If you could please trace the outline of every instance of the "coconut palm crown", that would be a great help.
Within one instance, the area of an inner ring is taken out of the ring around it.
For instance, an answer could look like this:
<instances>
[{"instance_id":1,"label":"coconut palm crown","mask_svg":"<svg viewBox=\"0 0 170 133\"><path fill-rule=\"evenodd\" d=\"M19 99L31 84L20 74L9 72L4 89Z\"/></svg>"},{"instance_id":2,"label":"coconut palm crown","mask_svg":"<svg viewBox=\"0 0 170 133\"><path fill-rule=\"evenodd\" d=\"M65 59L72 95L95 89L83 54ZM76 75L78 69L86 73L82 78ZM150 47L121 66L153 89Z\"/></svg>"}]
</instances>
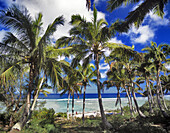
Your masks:
<instances>
[{"instance_id":1,"label":"coconut palm crown","mask_svg":"<svg viewBox=\"0 0 170 133\"><path fill-rule=\"evenodd\" d=\"M66 62L57 60L57 56L60 54L63 49L59 49L59 47L55 47L49 46L51 43L50 39L51 35L55 32L58 26L64 24L64 19L62 16L58 17L50 24L48 26L43 35L42 32L42 15L40 12L34 20L32 18L25 7L21 7L14 5L0 12L0 21L9 31L5 36L0 44L0 49L1 53L0 56L1 64L3 64L3 70L1 70L0 77L1 79L5 79L9 74L11 72L15 69L19 69L23 68L28 67L27 71L25 71L29 76L29 80L27 92L27 96L26 109L25 114L23 114L24 118L22 119L22 123L21 127L23 127L27 120L27 116L29 115L31 103L31 95L33 91L36 91L36 87L34 87L34 83L38 83L38 79L41 78L40 74L44 73L54 84L54 86L59 85L59 81L61 81L62 66L66 66ZM5 80L2 81L5 82Z\"/></svg>"},{"instance_id":2,"label":"coconut palm crown","mask_svg":"<svg viewBox=\"0 0 170 133\"><path fill-rule=\"evenodd\" d=\"M103 19L101 19L97 20L97 10L94 4L93 17L92 22L87 22L85 18L84 18L79 15L73 15L70 23L74 26L73 27L70 31L70 33L71 37L64 37L60 38L57 42L57 46L62 45L72 44L73 48L74 49L72 53L75 54L75 58L73 60L71 64L74 68L78 65L80 61L83 61L83 68L87 68L86 67L94 58L97 75L97 82L98 96L100 109L103 123L104 127L110 128L111 126L107 121L105 116L103 107L102 103L101 94L100 89L101 91L100 80L99 63L102 57L106 58L105 57L105 54L106 50L115 48L116 47L120 47L120 46L124 47L126 46L122 44L108 43L109 39L113 36L116 31L114 29L115 23L108 27L108 23Z\"/></svg>"}]
</instances>

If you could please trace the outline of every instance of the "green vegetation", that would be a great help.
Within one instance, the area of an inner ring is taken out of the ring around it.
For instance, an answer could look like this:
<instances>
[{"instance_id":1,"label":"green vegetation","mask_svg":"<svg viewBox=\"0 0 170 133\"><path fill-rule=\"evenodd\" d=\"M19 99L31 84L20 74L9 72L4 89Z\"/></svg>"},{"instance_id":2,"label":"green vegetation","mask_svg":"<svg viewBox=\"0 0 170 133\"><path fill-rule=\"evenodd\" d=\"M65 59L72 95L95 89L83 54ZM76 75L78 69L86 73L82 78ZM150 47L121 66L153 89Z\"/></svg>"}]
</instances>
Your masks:
<instances>
[{"instance_id":1,"label":"green vegetation","mask_svg":"<svg viewBox=\"0 0 170 133\"><path fill-rule=\"evenodd\" d=\"M73 15L70 22L72 26L69 32L70 36L68 37L65 36L60 38L54 43L51 37L56 30L58 26L64 25L64 20L63 16L56 17L53 21L44 32L42 25L42 19L43 15L40 13L33 19L28 12L26 8L14 5L4 10L0 11L0 22L6 28L11 31L6 33L0 45L0 96L0 100L6 108L6 112L0 115L1 121L0 126L0 130L4 131L15 130L21 130L21 132L36 132L40 133L57 132L118 132L122 133L127 132L131 133L136 132L169 132L170 108L169 101L165 101L164 96L170 89L169 82L170 77L169 70L164 66L169 64L170 49L170 45L166 44L157 45L154 41L140 52L136 51L134 46L131 47L124 44L118 44L109 42L111 38L115 36L117 32L127 30L132 23L135 23L138 28L149 9L154 9L156 14L163 16L163 8L167 1L161 2L157 0L150 2L151 5L146 8L141 16L134 18L131 12L124 23L117 21L109 26L105 19L97 19L97 8L93 5L93 17L91 21L86 21L85 17L78 15ZM84 87L83 111L85 108L85 93L86 87L91 82L95 83L97 87L100 112L101 118L90 118L74 119L74 94L81 94L81 87ZM70 95L72 95L72 119L68 121L69 117L66 113L61 113L55 114L54 110L39 107L39 110L35 110L38 96L41 91L45 96L48 92L43 90L48 88L63 92L61 94L68 93L67 113L68 115L68 109ZM101 95L101 90L105 87L116 87L118 93L115 106L120 105L121 110L116 110L119 114L111 116L105 116ZM99 68L102 59L110 66L107 75L108 81L101 82L101 74ZM141 107L138 106L138 102L136 98L136 92L148 98L148 102ZM139 2L139 0L133 1L124 0L120 2L109 0L110 5L108 9L112 10L119 6L124 2ZM122 108L120 95L123 91L127 94L128 102L128 106ZM61 55L66 57L73 56L71 63L64 60L58 60ZM149 0L147 0L140 5L133 14L139 14L138 10L145 4L147 5ZM141 88L142 83L146 84L146 88ZM107 50L110 50L110 55L106 56ZM88 0L88 9L91 2ZM30 101L32 96L33 102Z\"/></svg>"},{"instance_id":2,"label":"green vegetation","mask_svg":"<svg viewBox=\"0 0 170 133\"><path fill-rule=\"evenodd\" d=\"M113 128L108 130L104 129L104 128L99 117L91 118L85 118L84 123L83 123L82 119L78 118L73 121L67 120L67 118L66 113L62 113L62 112L55 114L54 110L52 109L48 109L44 108L37 110L33 111L32 118L27 125L22 131L24 133L30 133L34 132L41 133L56 133L73 132L77 133L86 132L92 132L92 133L105 131L109 133L113 132L120 133L137 133L135 132L144 133L148 133L152 132L157 133L167 133L170 129L170 125L169 127L170 120L165 118L164 118L159 109L160 108L155 108L156 111L151 115L149 113L144 115L148 116L146 118L142 118L136 113L133 118L132 116L131 118L128 105L123 108L125 116L120 114L121 110L114 110L116 111L113 111L119 113L117 114L107 116L107 119L111 124ZM140 107L141 111L146 112L148 112L149 108L148 103L147 101L143 106ZM167 104L168 108L170 108L170 101L165 101L169 104ZM0 129L2 131L6 129L4 124L4 127ZM3 119L3 115L5 114L1 114L2 121ZM169 112L170 115L170 109L168 112ZM8 123L3 123L6 124Z\"/></svg>"},{"instance_id":3,"label":"green vegetation","mask_svg":"<svg viewBox=\"0 0 170 133\"><path fill-rule=\"evenodd\" d=\"M36 113L33 113L33 119L26 129L23 130L23 132L30 132L34 130L34 131L48 133L49 131L52 132L56 132L60 133L65 132L69 132L71 131L76 133L87 132L92 132L92 133L105 131L109 133L110 132L125 133L133 133L137 132L142 133L148 133L152 132L157 133L165 133L169 130L170 126L167 124L170 123L170 120L165 119L161 114L161 113L157 107L158 114L156 111L153 115L146 114L144 114L148 116L146 118L142 118L137 114L135 114L133 118L130 115L129 109L127 105L126 107L123 108L125 114L124 116L119 114L116 115L107 116L108 121L110 122L113 127L112 129L108 130L104 130L103 126L100 120L101 119L97 117L95 118L85 118L84 125L82 120L78 118L74 121L68 121L66 118L66 113L58 113L54 115L51 113L50 117L53 117L55 120L54 124L52 121L46 121L44 124L43 120L49 118L49 115L46 114L46 112L53 112L52 109L46 110L48 109L43 109L39 111L34 111L39 113L41 115L37 116ZM146 102L140 109L144 112L149 110L148 102ZM167 106L170 107L170 101L167 101ZM36 127L32 125L37 124L38 124L38 128ZM118 113L122 111L118 110L117 109ZM44 119L39 119L39 118L43 118Z\"/></svg>"}]
</instances>

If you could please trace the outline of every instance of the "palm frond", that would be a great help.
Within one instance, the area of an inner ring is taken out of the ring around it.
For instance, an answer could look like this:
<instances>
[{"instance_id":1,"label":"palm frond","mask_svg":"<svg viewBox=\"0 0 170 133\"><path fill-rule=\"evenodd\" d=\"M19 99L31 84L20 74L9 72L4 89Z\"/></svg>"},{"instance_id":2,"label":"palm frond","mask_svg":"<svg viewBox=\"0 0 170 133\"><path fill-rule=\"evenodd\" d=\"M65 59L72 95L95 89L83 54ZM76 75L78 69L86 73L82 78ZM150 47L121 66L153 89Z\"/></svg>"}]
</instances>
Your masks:
<instances>
[{"instance_id":1,"label":"palm frond","mask_svg":"<svg viewBox=\"0 0 170 133\"><path fill-rule=\"evenodd\" d=\"M141 0L109 0L107 4L107 10L112 11L116 9L124 4L126 5L127 4L136 3L140 1Z\"/></svg>"}]
</instances>

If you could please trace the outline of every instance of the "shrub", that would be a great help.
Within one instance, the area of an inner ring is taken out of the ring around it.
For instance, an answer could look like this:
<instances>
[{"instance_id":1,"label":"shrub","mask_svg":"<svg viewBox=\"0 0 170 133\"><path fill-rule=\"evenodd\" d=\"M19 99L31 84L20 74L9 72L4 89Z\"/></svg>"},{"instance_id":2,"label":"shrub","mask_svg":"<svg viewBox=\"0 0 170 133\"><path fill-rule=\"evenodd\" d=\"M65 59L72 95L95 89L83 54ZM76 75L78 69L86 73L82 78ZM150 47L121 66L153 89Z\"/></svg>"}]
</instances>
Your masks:
<instances>
[{"instance_id":1,"label":"shrub","mask_svg":"<svg viewBox=\"0 0 170 133\"><path fill-rule=\"evenodd\" d=\"M32 117L32 119L30 123L29 122L27 127L25 127L25 129L21 132L26 133L34 133L32 132L41 133L56 133L57 131L57 130L54 124L54 120L55 116L54 117L55 112L54 109L50 109L42 108L42 109L34 111Z\"/></svg>"},{"instance_id":2,"label":"shrub","mask_svg":"<svg viewBox=\"0 0 170 133\"><path fill-rule=\"evenodd\" d=\"M54 117L55 112L54 109L49 109L43 108L41 109L37 111L37 110L33 112L32 118L34 119L38 119L42 120L41 123L43 124L47 124L45 123L49 124L53 124L54 122L55 115Z\"/></svg>"},{"instance_id":3,"label":"shrub","mask_svg":"<svg viewBox=\"0 0 170 133\"><path fill-rule=\"evenodd\" d=\"M62 112L57 113L55 116L58 117L63 117L67 118L67 114Z\"/></svg>"},{"instance_id":4,"label":"shrub","mask_svg":"<svg viewBox=\"0 0 170 133\"><path fill-rule=\"evenodd\" d=\"M129 133L137 133L135 132L140 133L166 133L166 130L160 127L152 126L151 123L145 122L146 123L142 123L138 121L132 121L134 122L130 122L120 127L118 132L121 133L126 133L124 132Z\"/></svg>"}]
</instances>

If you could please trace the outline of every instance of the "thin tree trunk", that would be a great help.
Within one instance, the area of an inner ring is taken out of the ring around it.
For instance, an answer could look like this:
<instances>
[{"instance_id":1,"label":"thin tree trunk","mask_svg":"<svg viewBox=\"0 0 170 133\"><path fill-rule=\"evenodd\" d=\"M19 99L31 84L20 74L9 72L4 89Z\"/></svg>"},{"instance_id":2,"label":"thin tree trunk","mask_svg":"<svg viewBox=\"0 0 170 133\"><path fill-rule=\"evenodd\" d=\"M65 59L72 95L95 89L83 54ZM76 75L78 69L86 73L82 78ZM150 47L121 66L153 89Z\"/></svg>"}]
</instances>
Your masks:
<instances>
[{"instance_id":1,"label":"thin tree trunk","mask_svg":"<svg viewBox=\"0 0 170 133\"><path fill-rule=\"evenodd\" d=\"M161 95L164 108L167 110L168 110L167 106L165 102L164 96L161 84L160 85Z\"/></svg>"},{"instance_id":2,"label":"thin tree trunk","mask_svg":"<svg viewBox=\"0 0 170 133\"><path fill-rule=\"evenodd\" d=\"M118 94L116 95L118 95L120 107L121 111L121 115L125 115L123 113L123 109L121 103L121 99L119 90L121 89L119 87L118 90Z\"/></svg>"},{"instance_id":3,"label":"thin tree trunk","mask_svg":"<svg viewBox=\"0 0 170 133\"><path fill-rule=\"evenodd\" d=\"M42 79L41 80L40 85L39 83L38 88L35 96L34 97L33 104L32 104L28 118L27 122L28 121L31 119L32 113L35 108L35 107L39 94L41 88L45 78L45 74L44 74Z\"/></svg>"},{"instance_id":4,"label":"thin tree trunk","mask_svg":"<svg viewBox=\"0 0 170 133\"><path fill-rule=\"evenodd\" d=\"M112 128L112 125L108 122L104 113L103 105L102 102L101 91L100 87L101 89L100 84L100 80L99 65L99 58L97 53L96 56L96 61L95 65L96 63L97 73L97 83L98 95L98 99L100 110L102 121L103 125L105 129L109 129Z\"/></svg>"},{"instance_id":5,"label":"thin tree trunk","mask_svg":"<svg viewBox=\"0 0 170 133\"><path fill-rule=\"evenodd\" d=\"M68 96L67 109L67 120L69 120L69 104L70 96L70 92L68 92Z\"/></svg>"},{"instance_id":6,"label":"thin tree trunk","mask_svg":"<svg viewBox=\"0 0 170 133\"><path fill-rule=\"evenodd\" d=\"M160 109L160 110L165 118L169 118L168 114L166 113L162 106L160 99L160 93L159 95L161 87L159 75L160 71L159 66L157 69L157 92L156 90L157 94L157 102Z\"/></svg>"},{"instance_id":7,"label":"thin tree trunk","mask_svg":"<svg viewBox=\"0 0 170 133\"><path fill-rule=\"evenodd\" d=\"M132 93L134 102L138 113L140 117L146 118L144 117L146 117L140 110L137 102L136 97L134 90L135 86L133 82L132 84Z\"/></svg>"},{"instance_id":8,"label":"thin tree trunk","mask_svg":"<svg viewBox=\"0 0 170 133\"><path fill-rule=\"evenodd\" d=\"M149 81L147 77L145 75L147 89L148 100L149 106L150 111L148 112L153 113L153 111L151 103L151 98L149 90Z\"/></svg>"},{"instance_id":9,"label":"thin tree trunk","mask_svg":"<svg viewBox=\"0 0 170 133\"><path fill-rule=\"evenodd\" d=\"M10 119L9 127L12 127L13 125L13 114L12 116L11 114Z\"/></svg>"},{"instance_id":10,"label":"thin tree trunk","mask_svg":"<svg viewBox=\"0 0 170 133\"><path fill-rule=\"evenodd\" d=\"M132 109L132 103L130 99L129 93L125 86L124 87L125 91L126 91L129 103L129 107L131 115L131 117L134 117Z\"/></svg>"},{"instance_id":11,"label":"thin tree trunk","mask_svg":"<svg viewBox=\"0 0 170 133\"><path fill-rule=\"evenodd\" d=\"M86 90L86 86L85 84L84 89L83 102L83 107L82 120L84 124L84 120L85 108L85 96Z\"/></svg>"},{"instance_id":12,"label":"thin tree trunk","mask_svg":"<svg viewBox=\"0 0 170 133\"><path fill-rule=\"evenodd\" d=\"M16 129L21 130L25 125L27 121L30 109L31 101L31 93L33 89L33 88L34 72L33 74L34 70L34 65L32 62L30 66L29 78L30 82L29 80L29 87L27 92L26 103L24 110L23 114L22 112L22 116L19 121L20 122L18 122L13 126L11 130Z\"/></svg>"},{"instance_id":13,"label":"thin tree trunk","mask_svg":"<svg viewBox=\"0 0 170 133\"><path fill-rule=\"evenodd\" d=\"M74 91L73 89L72 100L72 120L74 120Z\"/></svg>"},{"instance_id":14,"label":"thin tree trunk","mask_svg":"<svg viewBox=\"0 0 170 133\"><path fill-rule=\"evenodd\" d=\"M154 96L153 98L152 92L149 84L148 88L149 86L149 91L151 99L151 101L153 108L155 107Z\"/></svg>"},{"instance_id":15,"label":"thin tree trunk","mask_svg":"<svg viewBox=\"0 0 170 133\"><path fill-rule=\"evenodd\" d=\"M128 87L128 91L131 103L132 111L132 112L136 114L136 112L137 114L136 109L133 105L131 92L130 87Z\"/></svg>"}]
</instances>

